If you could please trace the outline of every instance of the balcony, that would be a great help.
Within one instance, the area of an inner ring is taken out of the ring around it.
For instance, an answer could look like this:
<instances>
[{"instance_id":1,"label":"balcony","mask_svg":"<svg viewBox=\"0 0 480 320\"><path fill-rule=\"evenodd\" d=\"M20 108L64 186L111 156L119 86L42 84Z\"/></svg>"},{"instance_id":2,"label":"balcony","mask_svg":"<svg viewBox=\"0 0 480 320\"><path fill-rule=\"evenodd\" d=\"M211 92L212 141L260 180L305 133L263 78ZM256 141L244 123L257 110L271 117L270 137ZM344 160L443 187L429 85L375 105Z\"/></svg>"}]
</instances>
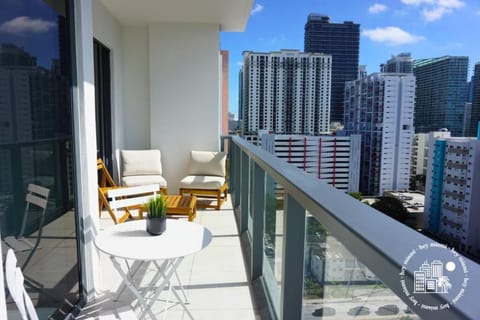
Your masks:
<instances>
[{"instance_id":1,"label":"balcony","mask_svg":"<svg viewBox=\"0 0 480 320\"><path fill-rule=\"evenodd\" d=\"M477 264L361 203L349 196L308 175L270 154L235 136L228 142L230 195L228 204L220 211L200 211L197 222L207 226L215 236L212 244L205 250L185 260L179 273L190 301L188 308L196 319L323 319L349 319L476 319L480 317L475 281L480 278L480 268ZM422 294L415 273L421 265L440 262L455 262L456 272L447 267L449 281L452 286L449 293L430 292ZM102 256L102 290L114 290L119 282L108 261ZM98 312L110 312L120 305L101 303L91 304L84 310L83 316ZM168 319L182 319L186 317L178 304L173 303L168 312ZM160 317L163 312L163 302L155 304L155 312ZM135 299L126 295L121 305L129 303L135 307ZM106 227L111 221L102 219L102 226Z\"/></svg>"},{"instance_id":2,"label":"balcony","mask_svg":"<svg viewBox=\"0 0 480 320\"><path fill-rule=\"evenodd\" d=\"M258 310L250 294L251 289L247 275L231 202L227 201L220 211L212 210L198 210L195 222L207 227L213 234L212 242L206 249L194 255L186 257L178 269L178 274L184 287L189 303L187 307L195 319L259 319ZM122 313L122 307L130 305L137 315L141 312L136 303L135 297L127 289L122 293L116 303L112 301L113 294L119 290L121 279L107 255L100 255L101 271L101 286L99 294L96 300L91 302L84 307L78 319L118 313ZM188 315L184 311L179 303L173 301L169 305L167 313L167 319L188 319ZM158 319L162 319L165 313L163 301L159 301L153 305L153 312ZM100 220L100 230L113 226L113 222L105 211ZM153 269L147 269L141 279L146 283L154 274ZM167 291L159 297L163 300L167 297ZM175 279L173 283L179 289Z\"/></svg>"},{"instance_id":3,"label":"balcony","mask_svg":"<svg viewBox=\"0 0 480 320\"><path fill-rule=\"evenodd\" d=\"M252 0L152 1L85 0L74 2L73 16L67 20L75 36L59 40L58 48L71 44L75 53L74 87L60 93L65 99L67 91L72 91L73 108L69 109L59 102L59 109L66 114L55 114L66 124L73 123L71 135L65 143L43 146L43 140L32 145L16 140L12 153L8 148L4 159L11 159L12 165L3 171L18 180L8 193L18 194L22 184L32 178L54 177L57 208L70 221L57 232L46 232L41 251L32 265L45 264L37 268L46 274L35 274L53 294L55 289L71 292L73 297L68 301L65 294L54 297L53 308L60 302L67 302L71 307L78 297L79 280L87 300L98 290L100 300L89 304L81 316L111 311L119 305L111 305L105 291L115 290L116 278L104 257L98 262L92 239L97 230L97 185L94 161L97 155L95 130L96 118L94 92L100 91L94 77L93 38L109 49L111 73L107 86L112 88L109 99L114 102L113 112L106 112L111 126L112 155L120 148L160 148L166 152L165 167L170 190L176 190L175 182L185 173L186 155L192 149L218 149L220 84L218 31L243 31L251 11ZM332 188L237 138L233 138L230 148L230 168L231 208L221 212L201 212L199 220L213 230L215 238L211 246L184 264L181 276L190 296L190 308L196 318L260 318L301 319L336 313L331 318L347 318L353 315L369 313L367 319L397 309L397 315L405 316L406 305L425 319L480 319L475 281L480 279L478 266L467 259L456 270L468 270L468 274L452 274L450 281L459 295L454 296L432 293L417 297L404 292L413 285L415 268L405 262L414 250L426 251L423 246L435 243ZM453 259L449 251L443 250L425 258L449 262ZM20 167L21 154L36 157L28 171ZM169 318L185 318L175 304L169 311ZM98 286L96 278L98 265L104 281ZM36 297L40 309L47 302L41 295ZM36 174L48 161L50 171ZM449 308L433 312L427 308L436 306ZM36 108L39 115L51 108ZM57 270L63 261L65 274ZM413 307L414 297L422 302ZM74 207L77 218L72 212L64 213ZM227 272L217 264L229 267Z\"/></svg>"}]
</instances>

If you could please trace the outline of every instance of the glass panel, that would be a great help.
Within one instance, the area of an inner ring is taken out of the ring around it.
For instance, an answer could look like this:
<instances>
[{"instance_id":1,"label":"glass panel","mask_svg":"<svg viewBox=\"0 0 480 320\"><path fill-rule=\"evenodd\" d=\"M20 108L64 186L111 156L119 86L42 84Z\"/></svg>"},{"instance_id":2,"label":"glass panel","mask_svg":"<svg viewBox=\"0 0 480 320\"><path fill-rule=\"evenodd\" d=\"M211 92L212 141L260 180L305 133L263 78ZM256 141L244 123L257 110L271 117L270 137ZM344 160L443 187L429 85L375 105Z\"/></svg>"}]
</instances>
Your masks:
<instances>
[{"instance_id":1,"label":"glass panel","mask_svg":"<svg viewBox=\"0 0 480 320\"><path fill-rule=\"evenodd\" d=\"M280 315L280 288L282 280L281 272L282 272L283 233L283 217L284 189L267 174L266 185L266 207L264 227L264 259L263 272L268 289L277 315Z\"/></svg>"},{"instance_id":2,"label":"glass panel","mask_svg":"<svg viewBox=\"0 0 480 320\"><path fill-rule=\"evenodd\" d=\"M42 320L51 314L53 319L62 319L79 298L79 280L76 225L74 206L74 182L72 144L71 85L69 36L66 1L17 0L0 2L0 216L2 245L15 249L18 262L26 278L26 288L33 301ZM45 211L32 205L26 211L26 193L29 184L35 184L50 189ZM16 309L9 300L8 309Z\"/></svg>"},{"instance_id":3,"label":"glass panel","mask_svg":"<svg viewBox=\"0 0 480 320\"><path fill-rule=\"evenodd\" d=\"M305 265L303 309L303 319L341 319L354 318L369 319L373 318L407 320L421 319L413 313L401 299L386 286L366 267L316 220L311 216L307 215L307 227Z\"/></svg>"},{"instance_id":4,"label":"glass panel","mask_svg":"<svg viewBox=\"0 0 480 320\"><path fill-rule=\"evenodd\" d=\"M254 209L253 208L254 204L252 200L253 199L254 183L254 169L253 171L254 164L253 160L249 158L249 198L248 196L249 201L248 206L249 204L248 219L247 217L248 223L248 232L251 239L253 227L253 213Z\"/></svg>"}]
</instances>

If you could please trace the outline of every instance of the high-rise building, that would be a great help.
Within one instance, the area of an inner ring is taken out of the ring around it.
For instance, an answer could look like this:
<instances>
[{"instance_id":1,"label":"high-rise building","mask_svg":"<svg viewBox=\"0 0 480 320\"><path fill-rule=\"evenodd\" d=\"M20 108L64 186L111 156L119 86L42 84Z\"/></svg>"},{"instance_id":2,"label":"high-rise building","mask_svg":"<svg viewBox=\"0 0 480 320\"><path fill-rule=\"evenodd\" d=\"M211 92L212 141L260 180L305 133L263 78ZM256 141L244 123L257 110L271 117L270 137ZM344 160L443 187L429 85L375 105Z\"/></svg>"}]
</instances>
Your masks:
<instances>
[{"instance_id":1,"label":"high-rise building","mask_svg":"<svg viewBox=\"0 0 480 320\"><path fill-rule=\"evenodd\" d=\"M344 104L343 106L345 82L357 79L359 67L359 61L360 25L349 21L342 23L331 23L329 16L318 14L310 14L305 26L304 43L304 52L318 52L332 55L332 77L331 98L330 121L343 123Z\"/></svg>"},{"instance_id":2,"label":"high-rise building","mask_svg":"<svg viewBox=\"0 0 480 320\"><path fill-rule=\"evenodd\" d=\"M463 118L467 92L466 88L468 68L468 57L446 56L436 58L414 60L414 72L416 79L415 125L415 133L427 133L432 131L436 131L442 128L447 128L452 134L452 136L461 136L463 129Z\"/></svg>"},{"instance_id":3,"label":"high-rise building","mask_svg":"<svg viewBox=\"0 0 480 320\"><path fill-rule=\"evenodd\" d=\"M426 180L424 228L443 239L461 251L478 256L480 256L480 239L477 234L480 227L480 216L478 212L480 205L480 199L478 195L480 191L480 141L476 138L455 138L438 138L430 140L429 155L429 161Z\"/></svg>"},{"instance_id":4,"label":"high-rise building","mask_svg":"<svg viewBox=\"0 0 480 320\"><path fill-rule=\"evenodd\" d=\"M239 91L238 98L238 114L239 128L243 127L242 126L243 120L243 74L243 69L242 67L239 71L238 78L238 93Z\"/></svg>"},{"instance_id":5,"label":"high-rise building","mask_svg":"<svg viewBox=\"0 0 480 320\"><path fill-rule=\"evenodd\" d=\"M229 108L228 104L229 100L228 80L229 74L228 70L229 58L229 52L226 50L220 50L221 66L221 82L222 88L221 92L222 96L221 101L222 106L221 119L222 124L221 125L221 131L223 135L228 135L229 131L229 111L228 113Z\"/></svg>"},{"instance_id":6,"label":"high-rise building","mask_svg":"<svg viewBox=\"0 0 480 320\"><path fill-rule=\"evenodd\" d=\"M276 133L293 134L317 134L328 131L329 122L331 72L331 56L318 53L303 53L297 50L283 50L279 52L264 53L244 52L243 65L242 109L243 113L243 134L251 134L263 130Z\"/></svg>"},{"instance_id":7,"label":"high-rise building","mask_svg":"<svg viewBox=\"0 0 480 320\"><path fill-rule=\"evenodd\" d=\"M341 136L331 136L327 135L319 136L286 135L265 134L261 136L262 142L262 148L302 170L322 180L336 188L345 192L357 192L359 183L360 153L361 139L361 135Z\"/></svg>"},{"instance_id":8,"label":"high-rise building","mask_svg":"<svg viewBox=\"0 0 480 320\"><path fill-rule=\"evenodd\" d=\"M368 74L367 72L366 65L360 65L358 71L357 79L361 79L365 78Z\"/></svg>"},{"instance_id":9,"label":"high-rise building","mask_svg":"<svg viewBox=\"0 0 480 320\"><path fill-rule=\"evenodd\" d=\"M463 123L463 127L462 136L467 137L465 136L470 136L473 134L470 134L470 125L472 113L472 102L465 102L464 110Z\"/></svg>"},{"instance_id":10,"label":"high-rise building","mask_svg":"<svg viewBox=\"0 0 480 320\"><path fill-rule=\"evenodd\" d=\"M429 140L439 137L448 138L450 137L450 132L445 129L439 131L427 133L420 133L414 134L412 141L412 150L411 175L411 179L414 183L414 189L418 190L423 191L425 187L425 178L427 173L428 161Z\"/></svg>"},{"instance_id":11,"label":"high-rise building","mask_svg":"<svg viewBox=\"0 0 480 320\"><path fill-rule=\"evenodd\" d=\"M410 53L401 53L390 58L385 64L381 64L380 68L382 73L413 73L413 59Z\"/></svg>"},{"instance_id":12,"label":"high-rise building","mask_svg":"<svg viewBox=\"0 0 480 320\"><path fill-rule=\"evenodd\" d=\"M471 84L472 89L471 110L469 119L468 124L466 128L465 136L471 137L475 137L478 135L477 130L480 119L480 62L475 65L474 69L474 73Z\"/></svg>"},{"instance_id":13,"label":"high-rise building","mask_svg":"<svg viewBox=\"0 0 480 320\"><path fill-rule=\"evenodd\" d=\"M415 93L415 78L413 74L393 73L374 73L363 79L347 82L345 88L345 131L349 134L360 134L362 138L360 177L360 192L366 195L382 195L385 190L403 190L409 188L409 178L411 155L411 147L413 132L413 117Z\"/></svg>"}]
</instances>

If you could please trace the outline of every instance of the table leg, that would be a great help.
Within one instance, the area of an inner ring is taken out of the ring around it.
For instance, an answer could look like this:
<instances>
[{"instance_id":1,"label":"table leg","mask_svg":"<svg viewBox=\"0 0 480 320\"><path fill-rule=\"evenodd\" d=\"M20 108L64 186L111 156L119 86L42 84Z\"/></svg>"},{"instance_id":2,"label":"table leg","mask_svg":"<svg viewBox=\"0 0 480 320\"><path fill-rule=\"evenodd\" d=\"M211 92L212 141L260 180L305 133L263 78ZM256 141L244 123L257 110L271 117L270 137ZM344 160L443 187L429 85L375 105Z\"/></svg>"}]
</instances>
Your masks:
<instances>
[{"instance_id":1,"label":"table leg","mask_svg":"<svg viewBox=\"0 0 480 320\"><path fill-rule=\"evenodd\" d=\"M132 271L130 268L127 261L125 261L127 266L128 272L132 280L132 282L134 278L139 269L142 267L145 262L146 261L135 261L133 265L132 266ZM117 293L114 298L114 301L118 301L120 296L123 292L127 284L123 283L122 284L118 290L117 289Z\"/></svg>"},{"instance_id":2,"label":"table leg","mask_svg":"<svg viewBox=\"0 0 480 320\"><path fill-rule=\"evenodd\" d=\"M147 311L151 318L152 319L156 319L155 316L151 310L150 305L147 304L147 302L142 296L135 286L133 279L129 278L131 277L123 271L120 264L114 256L110 256L111 262L112 260L113 265L117 270L122 278L125 284L132 292L137 298L139 302L144 308L144 310L140 318L141 320L146 314Z\"/></svg>"},{"instance_id":3,"label":"table leg","mask_svg":"<svg viewBox=\"0 0 480 320\"><path fill-rule=\"evenodd\" d=\"M127 273L124 272L119 261L115 257L110 256L113 265L117 270L122 278L123 282L116 294L115 300L117 300L127 286L137 298L139 304L143 310L139 318L142 319L146 316L147 312L151 318L155 320L155 316L151 310L151 307L167 284L169 288L168 296L165 304L164 319L168 309L168 303L170 299L170 291L174 294L185 311L192 320L194 318L184 303L188 303L188 299L176 270L183 260L183 256L175 259L164 260L160 265L157 261L152 261L158 271L149 283L145 290L138 289L134 279L134 278L138 271L143 267L145 263L148 263L147 268L152 262L143 261L134 263L131 268L126 260L127 266ZM175 275L186 302L184 302L176 290L172 285L170 280L174 274ZM162 282L156 289L152 289L162 277L164 278ZM153 292L152 297L147 297L148 292ZM145 292L143 297L141 291Z\"/></svg>"},{"instance_id":4,"label":"table leg","mask_svg":"<svg viewBox=\"0 0 480 320\"><path fill-rule=\"evenodd\" d=\"M188 303L188 299L186 293L185 293L183 285L179 277L177 272L175 270L175 276L179 285L183 295L185 299L185 303Z\"/></svg>"},{"instance_id":5,"label":"table leg","mask_svg":"<svg viewBox=\"0 0 480 320\"><path fill-rule=\"evenodd\" d=\"M178 285L180 286L180 290L182 291L183 296L185 299L185 303L188 303L188 299L184 289L183 286L182 282L179 277L176 268L175 271L175 278L177 278ZM158 262L155 261L154 263L158 270L164 270L165 268L163 265L161 266L158 265ZM157 282L161 275L165 276L163 272L160 271L156 274L160 276L154 281ZM173 266L173 264L170 260L169 263L170 264L172 268ZM172 289L175 291L175 288Z\"/></svg>"},{"instance_id":6,"label":"table leg","mask_svg":"<svg viewBox=\"0 0 480 320\"><path fill-rule=\"evenodd\" d=\"M159 273L161 273L163 277L163 281L162 282L155 290L155 291L154 295L150 298L152 302L153 303L158 297L162 292L164 290L165 286L170 284L170 279L176 271L176 270L182 261L184 257L178 257L180 258L173 259L173 261L169 263L170 267L166 272L163 271L156 261L153 263L157 266ZM140 318L141 319L147 314L145 313L150 311L151 303L149 306L148 304L148 309L146 309L141 313ZM187 308L186 307L181 299L180 298L180 302L184 308L185 309Z\"/></svg>"}]
</instances>

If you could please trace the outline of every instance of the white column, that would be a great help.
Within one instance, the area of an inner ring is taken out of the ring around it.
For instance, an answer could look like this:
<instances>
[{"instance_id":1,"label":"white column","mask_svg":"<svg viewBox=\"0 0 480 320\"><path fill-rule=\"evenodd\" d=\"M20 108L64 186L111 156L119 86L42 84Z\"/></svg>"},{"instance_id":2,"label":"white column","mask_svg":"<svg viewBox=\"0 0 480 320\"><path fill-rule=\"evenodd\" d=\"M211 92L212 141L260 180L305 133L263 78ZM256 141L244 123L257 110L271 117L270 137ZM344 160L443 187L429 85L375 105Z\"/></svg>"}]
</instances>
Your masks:
<instances>
[{"instance_id":1,"label":"white column","mask_svg":"<svg viewBox=\"0 0 480 320\"><path fill-rule=\"evenodd\" d=\"M96 157L96 134L94 78L93 47L92 12L92 5L91 0L75 1L75 27L76 53L76 84L74 81L73 99L74 103L73 114L74 122L75 152L77 199L77 206L80 223L79 229L82 234L78 234L80 241L80 261L83 279L84 290L88 301L94 297L95 289L99 288L99 257L93 243L94 238L98 231L98 203Z\"/></svg>"}]
</instances>

